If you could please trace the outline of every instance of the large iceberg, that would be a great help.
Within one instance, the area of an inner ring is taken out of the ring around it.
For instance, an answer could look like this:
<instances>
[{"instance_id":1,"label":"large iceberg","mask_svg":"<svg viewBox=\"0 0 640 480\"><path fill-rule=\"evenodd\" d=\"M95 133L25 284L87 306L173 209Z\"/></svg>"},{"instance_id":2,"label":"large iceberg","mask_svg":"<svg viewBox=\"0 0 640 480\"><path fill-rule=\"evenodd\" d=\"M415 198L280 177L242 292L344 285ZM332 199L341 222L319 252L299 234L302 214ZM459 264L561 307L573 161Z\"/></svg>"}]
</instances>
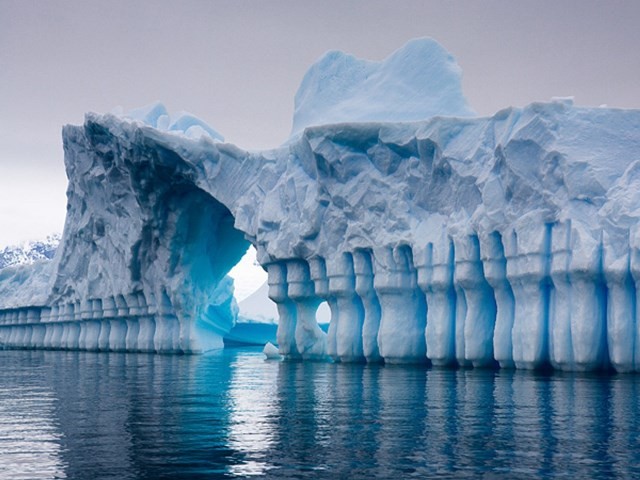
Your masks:
<instances>
[{"instance_id":1,"label":"large iceberg","mask_svg":"<svg viewBox=\"0 0 640 480\"><path fill-rule=\"evenodd\" d=\"M292 138L280 148L253 153L220 141L219 135L192 120L184 124L192 133L168 128L173 123L166 114L87 115L84 125L64 127L65 162L69 179L67 218L62 243L48 271L46 298L38 303L9 304L1 297L0 334L8 345L20 347L198 352L217 347L238 316L228 272L251 243L257 248L259 262L268 271L269 295L279 311L277 342L283 358L345 361L428 362L444 365L590 370L612 367L619 371L640 370L640 324L636 307L640 283L640 111L576 107L569 98L504 110L488 118L472 117L459 89L459 70L444 50L427 39L413 41L377 66L339 53L325 56L306 78L299 92ZM340 72L339 85L355 85L356 105L366 105L366 93L371 91L372 111L351 119L344 98L321 97L323 71ZM413 110L403 119L401 108L379 118L386 92L400 95L388 99L395 105L419 95L449 98L443 105L426 97L421 120ZM420 86L395 91L400 79L422 81L430 64L434 70L433 92ZM325 300L332 310L328 334L317 325L316 309ZM312 114L325 110L329 124ZM401 72L392 68L395 59L403 59ZM443 80L455 75L451 88Z\"/></svg>"}]
</instances>

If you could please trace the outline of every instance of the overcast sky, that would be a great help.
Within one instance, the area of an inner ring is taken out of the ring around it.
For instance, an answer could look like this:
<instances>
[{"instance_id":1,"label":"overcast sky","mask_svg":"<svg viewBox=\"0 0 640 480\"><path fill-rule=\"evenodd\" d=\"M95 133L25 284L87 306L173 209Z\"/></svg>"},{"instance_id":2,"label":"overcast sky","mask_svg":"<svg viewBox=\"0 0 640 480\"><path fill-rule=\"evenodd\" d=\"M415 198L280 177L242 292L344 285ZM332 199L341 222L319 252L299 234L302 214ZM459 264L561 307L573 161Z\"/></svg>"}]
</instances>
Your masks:
<instances>
[{"instance_id":1,"label":"overcast sky","mask_svg":"<svg viewBox=\"0 0 640 480\"><path fill-rule=\"evenodd\" d=\"M575 95L577 104L640 108L640 1L451 1L374 0L270 1L265 0L187 1L0 0L0 245L63 230L66 185L60 131L63 124L80 124L86 111L107 112L119 105L129 109L160 100L172 111L186 110L199 116L241 148L265 148L281 144L290 132L294 93L306 69L327 50L340 49L368 59L380 60L413 37L428 36L435 38L456 57L464 72L463 86L471 107L484 116L510 105L520 106L555 96Z\"/></svg>"}]
</instances>

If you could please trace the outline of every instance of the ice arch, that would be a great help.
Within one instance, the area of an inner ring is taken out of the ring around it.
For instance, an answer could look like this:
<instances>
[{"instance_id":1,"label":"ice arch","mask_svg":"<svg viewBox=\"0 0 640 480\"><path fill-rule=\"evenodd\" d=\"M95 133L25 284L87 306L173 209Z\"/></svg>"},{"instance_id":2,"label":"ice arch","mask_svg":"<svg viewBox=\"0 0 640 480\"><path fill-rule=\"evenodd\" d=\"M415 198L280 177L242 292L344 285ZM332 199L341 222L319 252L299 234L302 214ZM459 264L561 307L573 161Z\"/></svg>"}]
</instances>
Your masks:
<instances>
[{"instance_id":1,"label":"ice arch","mask_svg":"<svg viewBox=\"0 0 640 480\"><path fill-rule=\"evenodd\" d=\"M222 337L234 324L237 314L232 281L226 274L240 259L250 244L242 232L234 227L234 217L227 207L194 181L199 175L195 166L186 161L175 151L150 138L143 139L128 123L101 123L88 121L84 127L65 127L65 159L69 180L67 216L63 238L51 275L49 296L39 316L41 321L27 332L19 332L17 343L39 347L114 351L201 352L222 346Z\"/></svg>"}]
</instances>

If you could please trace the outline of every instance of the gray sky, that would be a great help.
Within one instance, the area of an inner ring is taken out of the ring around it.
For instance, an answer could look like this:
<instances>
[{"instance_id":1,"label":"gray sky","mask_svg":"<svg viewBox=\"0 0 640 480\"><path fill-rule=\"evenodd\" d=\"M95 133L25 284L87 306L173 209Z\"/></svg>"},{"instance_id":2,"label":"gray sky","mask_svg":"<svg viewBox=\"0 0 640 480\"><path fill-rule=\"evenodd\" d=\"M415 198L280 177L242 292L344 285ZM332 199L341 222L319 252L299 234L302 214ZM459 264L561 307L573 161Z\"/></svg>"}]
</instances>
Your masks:
<instances>
[{"instance_id":1,"label":"gray sky","mask_svg":"<svg viewBox=\"0 0 640 480\"><path fill-rule=\"evenodd\" d=\"M413 37L428 36L435 38L456 57L464 72L463 86L471 107L484 116L510 105L520 106L555 96L575 95L577 104L640 108L640 1L452 1L374 0L348 1L186 0L176 1L0 0L0 246L62 230L65 210L65 179L60 131L63 124L80 124L86 111L106 112L121 104L126 110L160 100L172 111L185 110L199 116L241 148L266 148L282 143L290 133L294 94L306 69L328 49L338 49L379 61Z\"/></svg>"}]
</instances>

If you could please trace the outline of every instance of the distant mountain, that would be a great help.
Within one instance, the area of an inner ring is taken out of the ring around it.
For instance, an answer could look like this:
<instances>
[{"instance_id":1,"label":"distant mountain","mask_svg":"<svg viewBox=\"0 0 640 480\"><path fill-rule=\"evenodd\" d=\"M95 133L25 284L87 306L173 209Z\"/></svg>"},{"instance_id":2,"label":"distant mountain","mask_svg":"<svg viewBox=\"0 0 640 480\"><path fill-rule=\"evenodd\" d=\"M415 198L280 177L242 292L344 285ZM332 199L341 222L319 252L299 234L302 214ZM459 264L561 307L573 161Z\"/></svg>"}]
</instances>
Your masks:
<instances>
[{"instance_id":1,"label":"distant mountain","mask_svg":"<svg viewBox=\"0 0 640 480\"><path fill-rule=\"evenodd\" d=\"M0 269L14 265L31 264L40 260L52 259L55 254L61 238L61 234L53 234L48 236L43 240L26 242L21 245L7 246L0 249Z\"/></svg>"}]
</instances>

